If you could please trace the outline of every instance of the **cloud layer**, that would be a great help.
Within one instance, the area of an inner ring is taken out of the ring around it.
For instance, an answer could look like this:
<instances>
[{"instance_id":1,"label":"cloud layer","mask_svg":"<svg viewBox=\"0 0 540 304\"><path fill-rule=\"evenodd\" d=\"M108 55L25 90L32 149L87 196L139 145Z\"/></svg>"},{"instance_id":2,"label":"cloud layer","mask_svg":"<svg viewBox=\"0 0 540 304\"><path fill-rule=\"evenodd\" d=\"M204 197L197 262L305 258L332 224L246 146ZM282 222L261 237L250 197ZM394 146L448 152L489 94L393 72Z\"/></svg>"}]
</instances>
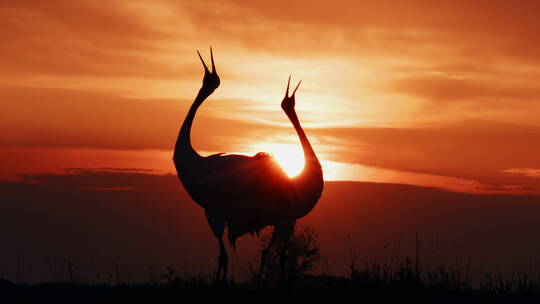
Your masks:
<instances>
[{"instance_id":1,"label":"cloud layer","mask_svg":"<svg viewBox=\"0 0 540 304\"><path fill-rule=\"evenodd\" d=\"M134 150L153 149L170 150L181 120L200 85L202 73L195 51L213 44L222 85L203 107L194 127L194 146L205 151L247 151L254 143L267 142L296 143L295 135L278 107L288 74L304 79L297 101L299 115L316 147L326 160L398 171L428 174L474 181L494 187L539 187L534 174L540 167L538 159L540 132L539 44L533 43L540 32L540 16L533 0L513 4L503 1L393 1L382 3L338 1L331 5L299 1L249 2L148 1L103 3L88 1L8 1L0 3L0 69L1 128L0 145L5 148L84 148Z\"/></svg>"}]
</instances>

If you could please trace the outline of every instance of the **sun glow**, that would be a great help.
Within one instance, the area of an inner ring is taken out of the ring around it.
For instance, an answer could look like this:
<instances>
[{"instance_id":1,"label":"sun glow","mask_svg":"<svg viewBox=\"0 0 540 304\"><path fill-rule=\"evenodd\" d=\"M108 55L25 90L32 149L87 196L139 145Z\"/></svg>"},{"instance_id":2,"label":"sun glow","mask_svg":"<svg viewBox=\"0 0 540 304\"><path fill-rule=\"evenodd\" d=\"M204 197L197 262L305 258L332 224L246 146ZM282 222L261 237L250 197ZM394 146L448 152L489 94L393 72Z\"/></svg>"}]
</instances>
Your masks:
<instances>
[{"instance_id":1,"label":"sun glow","mask_svg":"<svg viewBox=\"0 0 540 304\"><path fill-rule=\"evenodd\" d=\"M261 151L271 153L275 158L288 176L292 177L296 176L301 172L304 167L304 157L302 149L298 146L293 144L270 143L268 144L257 145L258 151Z\"/></svg>"}]
</instances>

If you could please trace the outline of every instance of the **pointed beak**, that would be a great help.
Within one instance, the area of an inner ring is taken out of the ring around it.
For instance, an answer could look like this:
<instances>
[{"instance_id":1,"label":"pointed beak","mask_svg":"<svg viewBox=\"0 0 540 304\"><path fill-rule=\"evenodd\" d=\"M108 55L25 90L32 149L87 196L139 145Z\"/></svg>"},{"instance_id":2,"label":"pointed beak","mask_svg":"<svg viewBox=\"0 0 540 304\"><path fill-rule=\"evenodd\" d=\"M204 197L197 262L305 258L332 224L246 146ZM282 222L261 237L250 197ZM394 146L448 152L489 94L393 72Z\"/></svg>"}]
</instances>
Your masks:
<instances>
[{"instance_id":1,"label":"pointed beak","mask_svg":"<svg viewBox=\"0 0 540 304\"><path fill-rule=\"evenodd\" d=\"M202 57L199 51L197 50L198 55L203 65L206 72L209 72L209 70ZM213 64L213 59L212 62Z\"/></svg>"},{"instance_id":2,"label":"pointed beak","mask_svg":"<svg viewBox=\"0 0 540 304\"><path fill-rule=\"evenodd\" d=\"M289 96L289 91L291 76L289 76L288 81L287 87L286 89L285 98L288 98Z\"/></svg>"},{"instance_id":3,"label":"pointed beak","mask_svg":"<svg viewBox=\"0 0 540 304\"><path fill-rule=\"evenodd\" d=\"M294 90L292 94L292 96L295 96L295 94L300 85L302 81L301 79L298 84Z\"/></svg>"},{"instance_id":4,"label":"pointed beak","mask_svg":"<svg viewBox=\"0 0 540 304\"><path fill-rule=\"evenodd\" d=\"M212 67L212 73L215 74L216 72L216 70L213 56L212 47L210 46L211 61Z\"/></svg>"}]
</instances>

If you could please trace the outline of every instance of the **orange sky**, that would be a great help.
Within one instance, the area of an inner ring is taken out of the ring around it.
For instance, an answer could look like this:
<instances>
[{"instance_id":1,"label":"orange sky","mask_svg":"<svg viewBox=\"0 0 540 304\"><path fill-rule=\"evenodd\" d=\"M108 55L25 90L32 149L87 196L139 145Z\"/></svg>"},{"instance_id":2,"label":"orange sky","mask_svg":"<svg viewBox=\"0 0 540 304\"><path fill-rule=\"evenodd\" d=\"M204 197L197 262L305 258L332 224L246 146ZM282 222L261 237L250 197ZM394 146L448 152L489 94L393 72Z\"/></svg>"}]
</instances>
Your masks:
<instances>
[{"instance_id":1,"label":"orange sky","mask_svg":"<svg viewBox=\"0 0 540 304\"><path fill-rule=\"evenodd\" d=\"M299 116L324 165L327 179L393 182L443 187L465 192L532 193L540 192L540 85L538 81L540 74L540 12L535 1L389 1L385 2L361 1L275 1L267 2L243 1L4 1L0 2L0 103L0 179L18 174L81 167L137 167L172 172L171 152L180 124L201 83L203 72L195 52L198 48L207 56L207 47L212 44L222 85L200 109L194 128L194 145L199 151L252 153L282 147L301 149L294 132L279 106L288 75L304 79L296 99Z\"/></svg>"}]
</instances>

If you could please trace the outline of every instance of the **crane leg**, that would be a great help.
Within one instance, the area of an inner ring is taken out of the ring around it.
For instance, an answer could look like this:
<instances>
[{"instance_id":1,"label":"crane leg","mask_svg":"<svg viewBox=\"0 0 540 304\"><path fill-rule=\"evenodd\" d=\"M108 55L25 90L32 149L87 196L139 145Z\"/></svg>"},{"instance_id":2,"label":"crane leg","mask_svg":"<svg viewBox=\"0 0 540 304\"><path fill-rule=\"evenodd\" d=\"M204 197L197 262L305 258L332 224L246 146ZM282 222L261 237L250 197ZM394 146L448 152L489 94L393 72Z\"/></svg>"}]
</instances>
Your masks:
<instances>
[{"instance_id":1,"label":"crane leg","mask_svg":"<svg viewBox=\"0 0 540 304\"><path fill-rule=\"evenodd\" d=\"M294 232L294 228L296 223L295 219L291 221L285 221L276 226L274 233L276 237L280 239L282 243L279 254L280 256L281 280L285 279L286 271L286 264L288 256L287 251L290 239Z\"/></svg>"},{"instance_id":2,"label":"crane leg","mask_svg":"<svg viewBox=\"0 0 540 304\"><path fill-rule=\"evenodd\" d=\"M288 256L287 253L287 249L289 241L289 237L288 239L283 240L283 244L281 249L280 252L280 262L281 274L281 278L282 280L285 279L286 275L286 264Z\"/></svg>"},{"instance_id":3,"label":"crane leg","mask_svg":"<svg viewBox=\"0 0 540 304\"><path fill-rule=\"evenodd\" d=\"M220 254L218 258L218 264L222 267L223 275L220 279L219 272L216 277L217 280L221 280L225 282L227 281L228 265L228 255L223 242L222 238L219 239L220 250Z\"/></svg>"},{"instance_id":4,"label":"crane leg","mask_svg":"<svg viewBox=\"0 0 540 304\"><path fill-rule=\"evenodd\" d=\"M262 252L261 255L261 259L259 267L259 270L257 278L257 283L260 284L262 275L266 261L270 248L272 247L276 239L275 233L274 235L273 233L271 240Z\"/></svg>"},{"instance_id":5,"label":"crane leg","mask_svg":"<svg viewBox=\"0 0 540 304\"><path fill-rule=\"evenodd\" d=\"M220 252L217 260L218 266L215 279L217 282L222 280L225 281L227 280L228 261L228 256L223 240L223 235L225 227L226 222L224 218L219 216L219 215L208 210L206 210L206 216L211 229L213 233L216 237L218 241Z\"/></svg>"}]
</instances>

